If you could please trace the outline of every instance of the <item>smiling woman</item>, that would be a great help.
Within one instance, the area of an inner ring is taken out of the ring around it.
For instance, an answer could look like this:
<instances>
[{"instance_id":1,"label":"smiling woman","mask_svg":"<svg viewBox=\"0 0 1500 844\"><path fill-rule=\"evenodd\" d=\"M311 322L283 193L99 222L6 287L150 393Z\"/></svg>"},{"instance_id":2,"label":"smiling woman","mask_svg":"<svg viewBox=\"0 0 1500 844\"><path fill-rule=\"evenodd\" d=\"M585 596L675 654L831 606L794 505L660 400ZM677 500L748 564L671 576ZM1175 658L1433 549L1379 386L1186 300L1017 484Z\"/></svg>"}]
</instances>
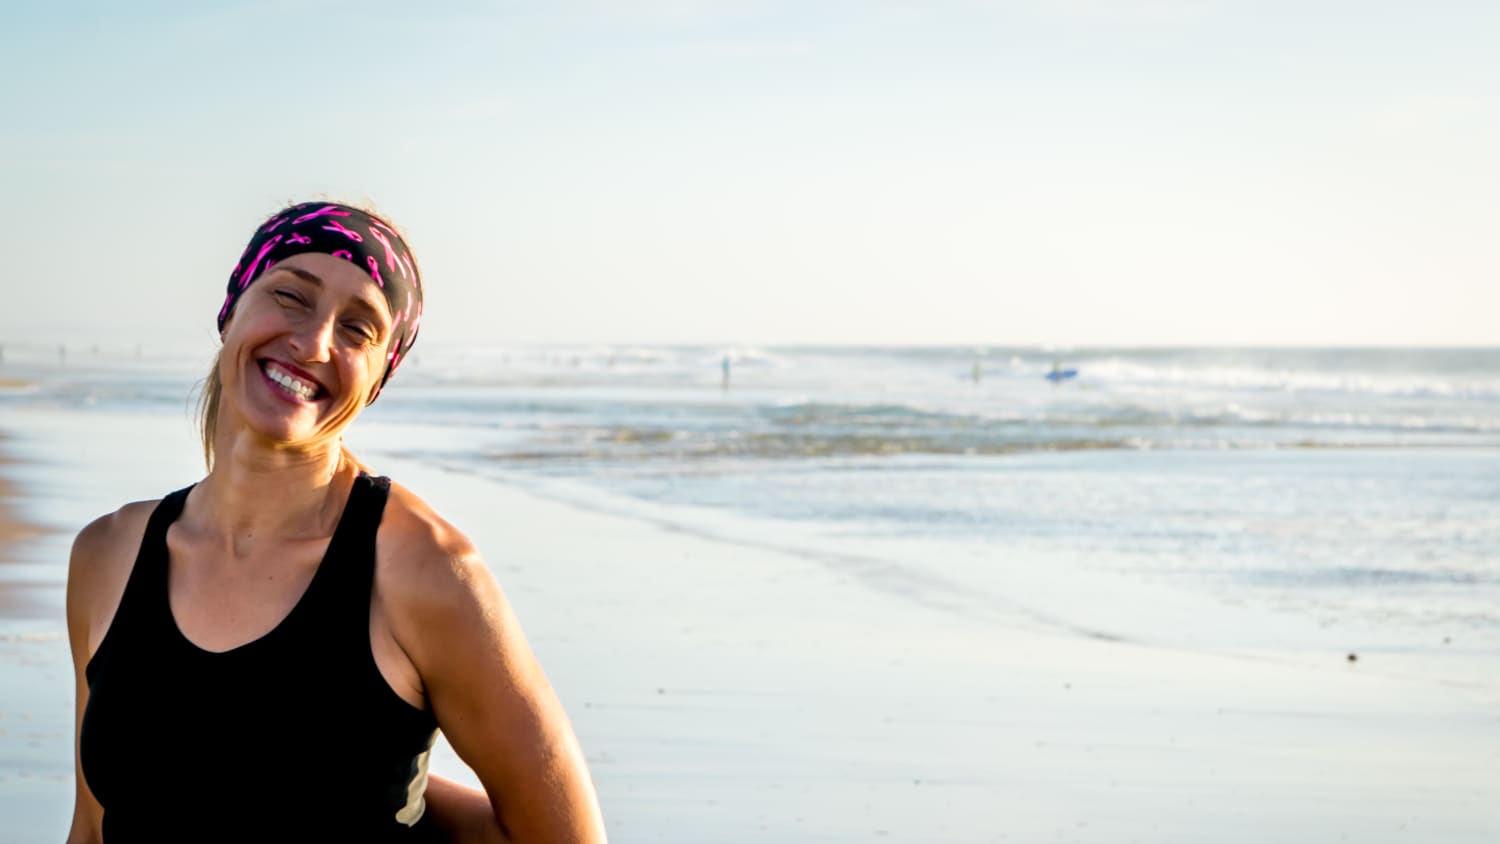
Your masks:
<instances>
[{"instance_id":1,"label":"smiling woman","mask_svg":"<svg viewBox=\"0 0 1500 844\"><path fill-rule=\"evenodd\" d=\"M322 266L326 273L344 276L354 271L362 289L374 280L384 297L366 291L350 304L356 311L341 328L364 336L370 345L377 339L372 332L378 322L396 332L389 346L382 378L365 403L373 401L415 342L422 318L421 280L417 262L396 228L369 212L352 206L311 203L290 207L261 226L245 249L230 276L226 296L217 321L222 336L236 304L260 272L287 283L286 274L321 289L323 278L305 265ZM220 399L222 394L221 354L215 358L202 393L200 415L205 461L212 468ZM366 253L364 235L337 222L339 216L360 214L372 244L379 244L379 253ZM273 295L286 306L307 307L308 296L294 289L278 289ZM380 273L381 258L385 258L389 279ZM379 307L379 298L386 299L386 308ZM363 261L356 261L355 251L360 251ZM355 267L363 265L368 276Z\"/></svg>"},{"instance_id":2,"label":"smiling woman","mask_svg":"<svg viewBox=\"0 0 1500 844\"><path fill-rule=\"evenodd\" d=\"M158 500L132 503L87 525L75 540L68 582L68 621L77 681L77 797L69 841L602 841L605 836L595 793L571 726L493 577L468 539L403 486L372 474L343 447L343 435L360 411L377 397L415 341L421 320L422 288L416 264L398 231L373 214L334 202L292 206L258 227L233 272L218 320L223 342L204 390L202 434L208 473L201 481ZM484 785L479 791L427 774L427 757L439 729Z\"/></svg>"}]
</instances>

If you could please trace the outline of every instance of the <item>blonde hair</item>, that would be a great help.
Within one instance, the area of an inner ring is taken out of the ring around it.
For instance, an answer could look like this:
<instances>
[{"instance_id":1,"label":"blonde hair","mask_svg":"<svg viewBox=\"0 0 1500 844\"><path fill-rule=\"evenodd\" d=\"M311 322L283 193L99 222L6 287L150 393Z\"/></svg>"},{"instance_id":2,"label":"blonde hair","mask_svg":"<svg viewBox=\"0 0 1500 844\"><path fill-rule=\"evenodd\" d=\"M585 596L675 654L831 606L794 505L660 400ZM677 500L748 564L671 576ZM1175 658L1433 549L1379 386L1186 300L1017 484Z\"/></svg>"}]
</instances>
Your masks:
<instances>
[{"instance_id":1,"label":"blonde hair","mask_svg":"<svg viewBox=\"0 0 1500 844\"><path fill-rule=\"evenodd\" d=\"M215 352L210 370L202 385L199 397L197 414L201 441L207 470L212 471L215 457L214 442L219 418L223 384L220 373L222 347ZM348 202L332 198L324 194L314 195L313 200L341 204L373 216L385 223L405 241L409 242L403 230L375 210L374 203L367 199L362 202ZM349 453L347 449L343 449L344 458L362 469L366 468ZM300 202L288 201L282 210L293 207ZM416 268L416 256L408 253L408 257Z\"/></svg>"},{"instance_id":2,"label":"blonde hair","mask_svg":"<svg viewBox=\"0 0 1500 844\"><path fill-rule=\"evenodd\" d=\"M219 371L221 359L221 352L216 350L208 376L204 380L198 403L198 421L206 468L211 472L214 462L214 436L217 426L222 388L222 382Z\"/></svg>"}]
</instances>

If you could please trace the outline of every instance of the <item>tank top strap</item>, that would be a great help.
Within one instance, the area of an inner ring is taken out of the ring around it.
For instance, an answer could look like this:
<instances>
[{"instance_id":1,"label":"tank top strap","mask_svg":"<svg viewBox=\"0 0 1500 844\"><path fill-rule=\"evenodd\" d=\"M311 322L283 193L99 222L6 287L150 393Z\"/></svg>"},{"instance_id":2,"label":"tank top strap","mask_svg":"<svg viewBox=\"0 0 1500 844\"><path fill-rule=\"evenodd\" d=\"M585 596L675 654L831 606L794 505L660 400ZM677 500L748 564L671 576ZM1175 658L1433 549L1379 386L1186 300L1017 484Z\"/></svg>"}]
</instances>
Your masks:
<instances>
[{"instance_id":1,"label":"tank top strap","mask_svg":"<svg viewBox=\"0 0 1500 844\"><path fill-rule=\"evenodd\" d=\"M168 562L166 535L170 526L182 514L186 499L195 484L172 492L162 498L149 516L132 568L107 631L85 669L85 676L91 679L94 666L100 656L108 651L115 640L126 639L139 640L142 634L153 636L174 628L167 592Z\"/></svg>"},{"instance_id":2,"label":"tank top strap","mask_svg":"<svg viewBox=\"0 0 1500 844\"><path fill-rule=\"evenodd\" d=\"M309 596L317 606L317 618L332 623L325 628L344 630L367 642L369 611L375 568L376 538L389 491L390 478L360 473L355 479L342 515L327 548L315 585L318 594Z\"/></svg>"},{"instance_id":3,"label":"tank top strap","mask_svg":"<svg viewBox=\"0 0 1500 844\"><path fill-rule=\"evenodd\" d=\"M169 557L166 539L167 530L181 515L188 495L194 484L164 496L149 518L135 562L123 593L117 617L128 608L137 608L157 615L156 609L168 608L166 590ZM170 620L169 608L166 619Z\"/></svg>"}]
</instances>

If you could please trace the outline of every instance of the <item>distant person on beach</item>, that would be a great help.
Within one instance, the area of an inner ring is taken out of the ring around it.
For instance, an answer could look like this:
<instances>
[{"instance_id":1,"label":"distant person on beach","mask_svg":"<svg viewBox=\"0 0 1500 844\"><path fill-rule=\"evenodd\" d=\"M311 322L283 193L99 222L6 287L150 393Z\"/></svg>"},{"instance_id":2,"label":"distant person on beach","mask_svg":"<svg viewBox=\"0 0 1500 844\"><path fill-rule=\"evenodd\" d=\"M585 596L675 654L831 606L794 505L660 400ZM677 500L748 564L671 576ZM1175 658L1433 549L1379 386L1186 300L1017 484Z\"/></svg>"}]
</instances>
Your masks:
<instances>
[{"instance_id":1,"label":"distant person on beach","mask_svg":"<svg viewBox=\"0 0 1500 844\"><path fill-rule=\"evenodd\" d=\"M501 590L470 541L404 486L370 472L343 447L343 435L410 353L422 321L423 288L404 238L383 219L353 206L317 201L287 208L257 228L233 272L218 320L222 343L204 388L201 434L208 470L203 480L156 500L131 503L87 525L74 541L68 579L67 614L77 688L76 801L68 842L365 842L490 841L601 842L605 837L600 809L578 741ZM428 756L439 730L484 786L478 790L428 774Z\"/></svg>"},{"instance_id":2,"label":"distant person on beach","mask_svg":"<svg viewBox=\"0 0 1500 844\"><path fill-rule=\"evenodd\" d=\"M722 376L721 389L728 390L730 386L731 372L731 362L730 357L727 353L723 355L721 364L722 372Z\"/></svg>"}]
</instances>

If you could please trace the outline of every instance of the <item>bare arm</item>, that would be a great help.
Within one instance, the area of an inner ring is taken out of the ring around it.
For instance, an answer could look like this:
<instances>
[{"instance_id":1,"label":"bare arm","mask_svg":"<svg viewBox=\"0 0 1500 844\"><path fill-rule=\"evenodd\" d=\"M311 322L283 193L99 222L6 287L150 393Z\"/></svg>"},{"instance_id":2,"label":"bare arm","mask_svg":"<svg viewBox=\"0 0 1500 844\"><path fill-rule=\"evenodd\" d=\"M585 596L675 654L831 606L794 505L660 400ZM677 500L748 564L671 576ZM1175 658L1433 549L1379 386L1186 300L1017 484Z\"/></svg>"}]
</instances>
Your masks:
<instances>
[{"instance_id":1,"label":"bare arm","mask_svg":"<svg viewBox=\"0 0 1500 844\"><path fill-rule=\"evenodd\" d=\"M435 825L444 835L445 839L456 844L511 844L502 831L486 792L430 774L425 795L427 810Z\"/></svg>"},{"instance_id":2,"label":"bare arm","mask_svg":"<svg viewBox=\"0 0 1500 844\"><path fill-rule=\"evenodd\" d=\"M97 625L96 617L99 611L100 593L106 591L104 581L109 579L107 567L103 562L117 521L116 514L100 518L83 529L75 539L70 557L66 596L66 609L70 646L75 676L75 806L66 844L101 844L103 810L86 782L81 769L78 740L89 693L84 671L93 649L92 634Z\"/></svg>"},{"instance_id":3,"label":"bare arm","mask_svg":"<svg viewBox=\"0 0 1500 844\"><path fill-rule=\"evenodd\" d=\"M529 646L499 586L465 537L433 516L428 531L405 531L393 551L406 555L412 564L401 566L400 604L392 614L393 632L419 672L439 724L456 753L478 774L502 839L520 844L539 842L603 842L607 839L595 791L571 724ZM474 792L441 780L427 791L438 820L473 808Z\"/></svg>"},{"instance_id":4,"label":"bare arm","mask_svg":"<svg viewBox=\"0 0 1500 844\"><path fill-rule=\"evenodd\" d=\"M87 785L78 764L77 735L87 701L88 687L84 681L82 668L77 666L75 734L75 806L66 844L102 844L102 808Z\"/></svg>"}]
</instances>

